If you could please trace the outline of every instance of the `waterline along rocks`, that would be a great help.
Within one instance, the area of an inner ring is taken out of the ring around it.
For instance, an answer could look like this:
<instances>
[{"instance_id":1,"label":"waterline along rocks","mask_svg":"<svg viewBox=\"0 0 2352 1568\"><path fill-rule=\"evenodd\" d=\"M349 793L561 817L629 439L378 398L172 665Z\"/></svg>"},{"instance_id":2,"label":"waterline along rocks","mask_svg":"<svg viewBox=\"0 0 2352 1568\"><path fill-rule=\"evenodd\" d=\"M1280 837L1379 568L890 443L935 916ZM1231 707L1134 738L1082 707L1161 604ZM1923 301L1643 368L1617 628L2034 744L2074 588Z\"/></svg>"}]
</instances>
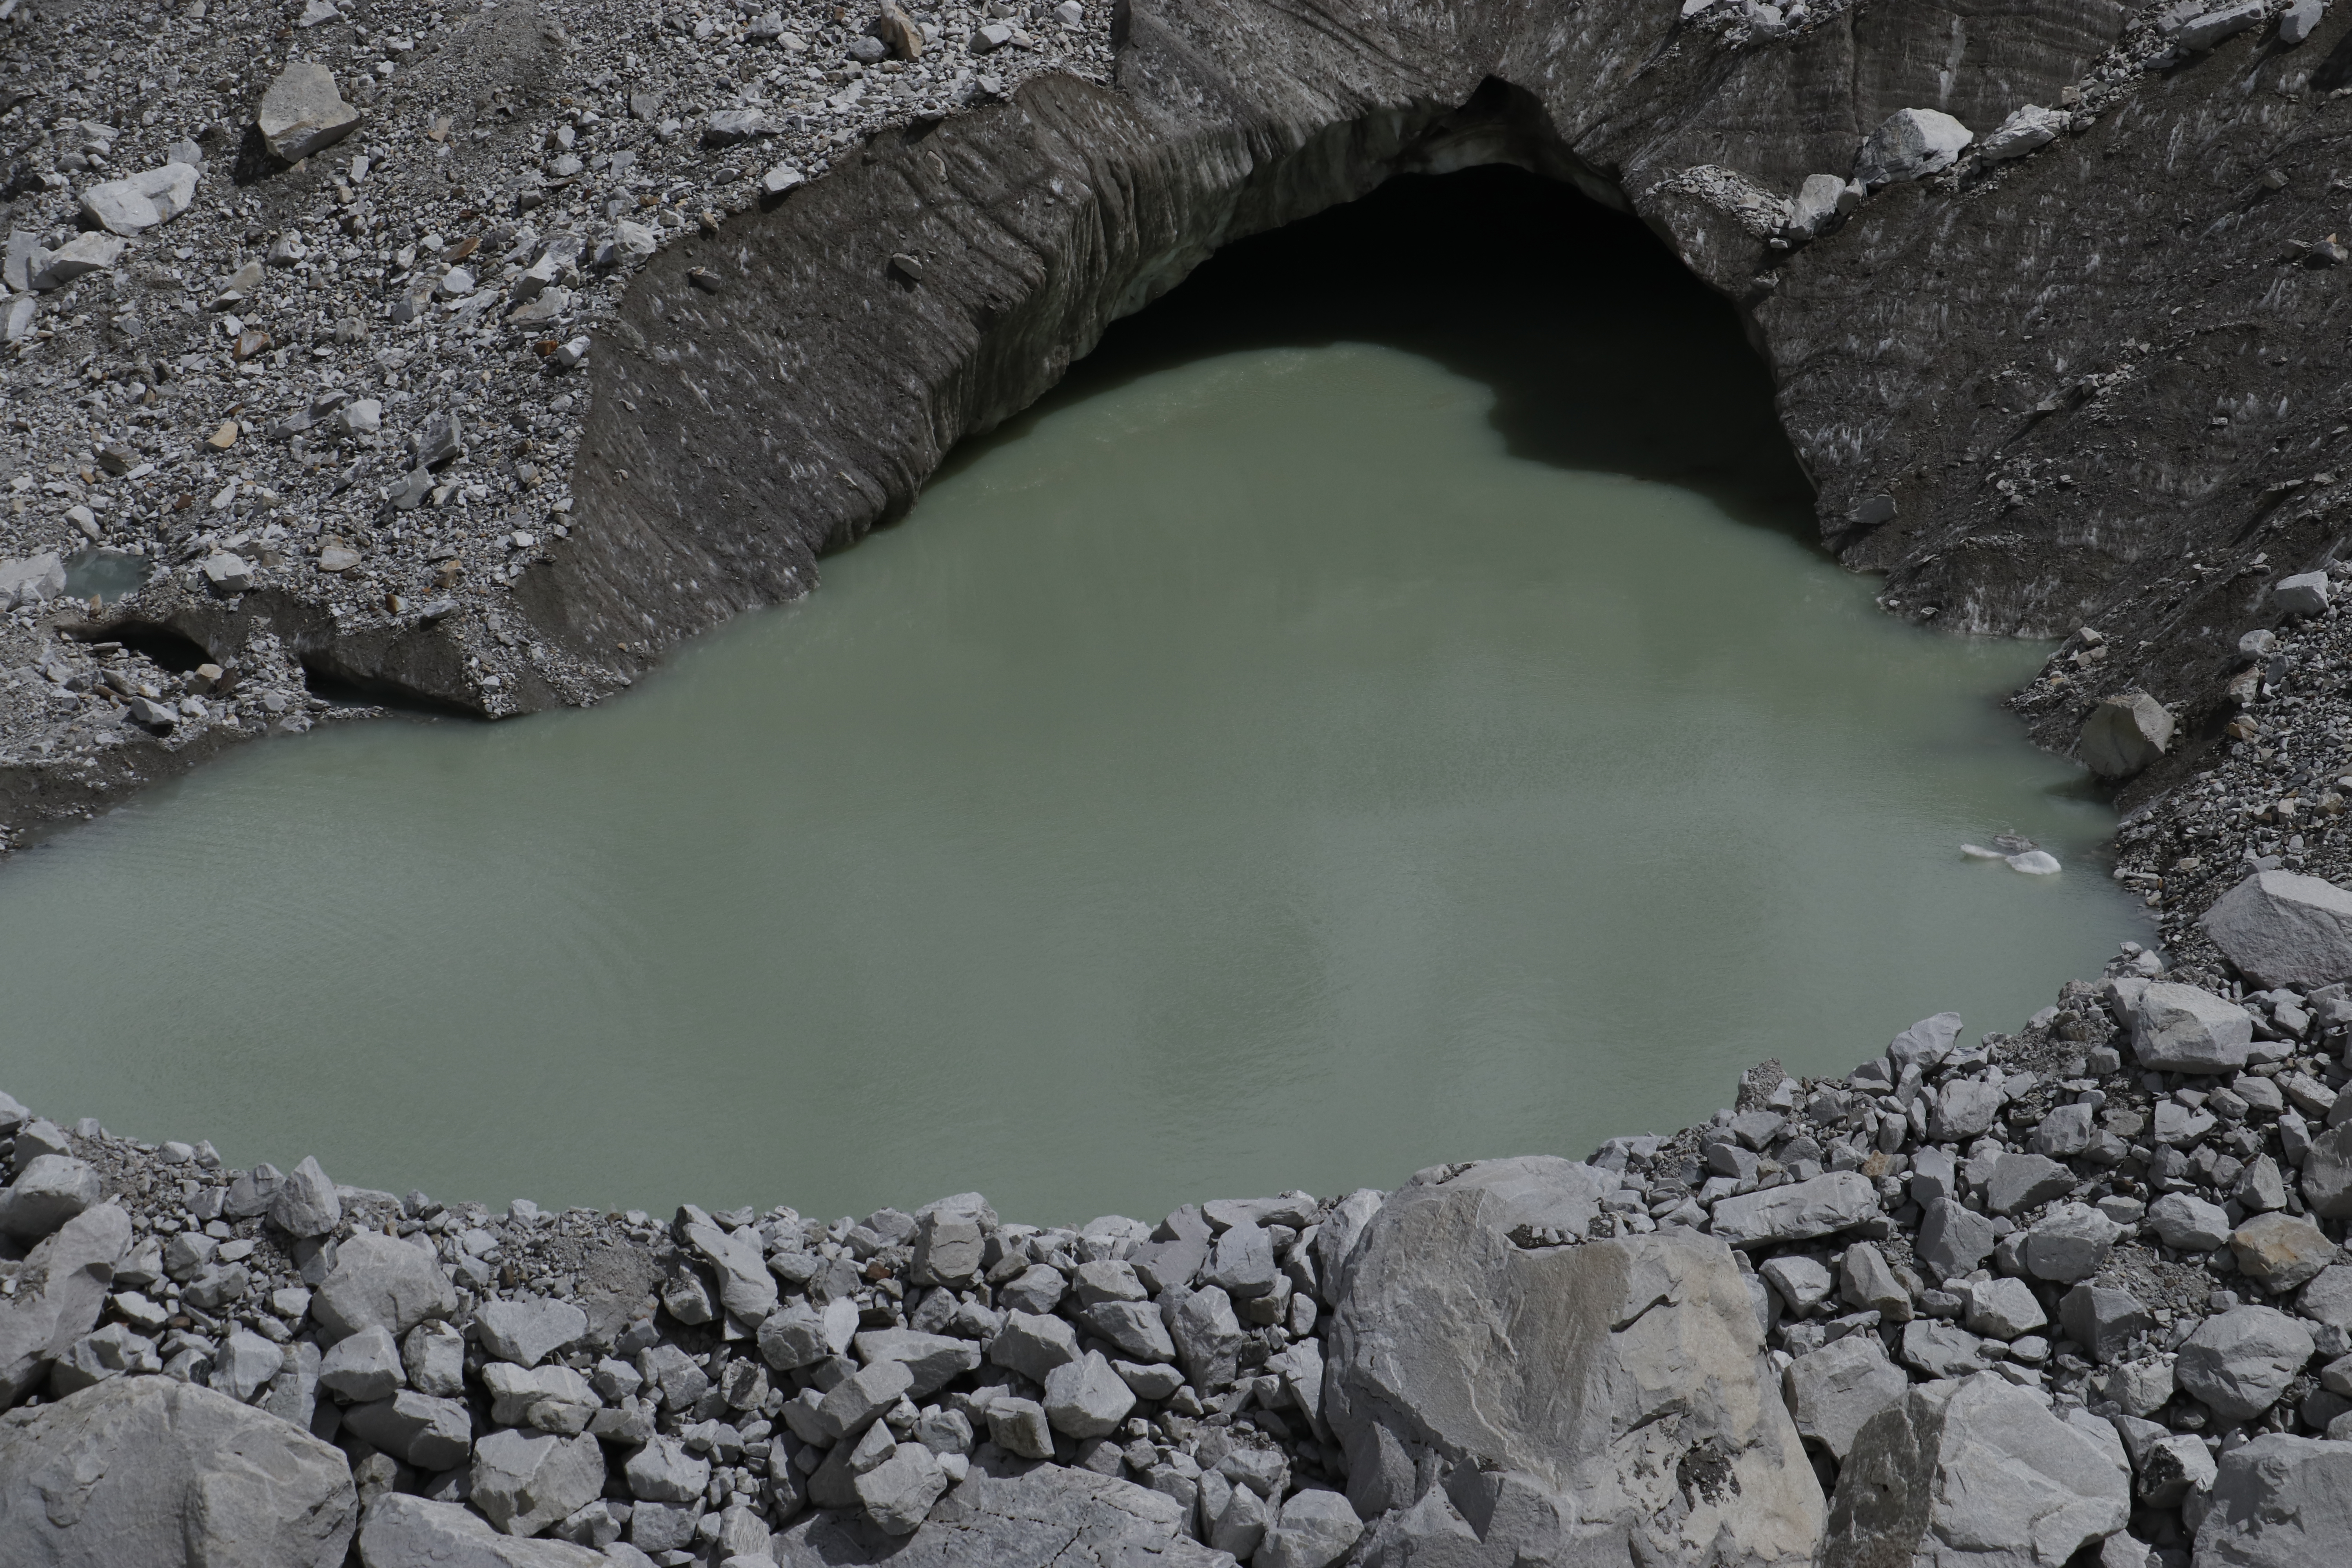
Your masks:
<instances>
[{"instance_id":1,"label":"waterline along rocks","mask_svg":"<svg viewBox=\"0 0 2352 1568\"><path fill-rule=\"evenodd\" d=\"M37 1542L29 1562L193 1562L195 1540L232 1541L255 1562L408 1568L456 1560L530 1564L1067 1563L1149 1560L1276 1568L1589 1561L1729 1564L2305 1564L2352 1559L2352 1518L2327 1501L2352 1468L2352 935L2318 940L2267 872L2224 900L2242 952L2298 941L2309 977L2260 989L2251 977L2173 973L2135 946L2012 1035L1973 1035L1950 1013L1923 1020L1843 1079L1793 1079L1768 1061L1707 1123L1674 1135L1614 1138L1586 1161L1524 1155L1425 1169L1395 1191L1208 1201L1151 1222L1108 1215L1072 1230L1006 1221L977 1193L829 1222L782 1206L654 1215L457 1205L335 1185L316 1156L232 1172L203 1143L135 1142L0 1101L0 1540ZM103 1474L89 1509L54 1506L67 1474Z\"/></svg>"}]
</instances>

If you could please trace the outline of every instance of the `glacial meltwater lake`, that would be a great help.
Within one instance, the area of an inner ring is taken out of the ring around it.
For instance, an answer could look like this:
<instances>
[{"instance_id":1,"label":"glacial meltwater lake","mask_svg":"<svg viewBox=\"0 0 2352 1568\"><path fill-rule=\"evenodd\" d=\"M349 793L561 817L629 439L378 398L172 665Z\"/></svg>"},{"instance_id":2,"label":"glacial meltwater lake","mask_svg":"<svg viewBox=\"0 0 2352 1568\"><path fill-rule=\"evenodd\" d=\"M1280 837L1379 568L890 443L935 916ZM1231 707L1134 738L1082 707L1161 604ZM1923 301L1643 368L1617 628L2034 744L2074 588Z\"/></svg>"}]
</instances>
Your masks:
<instances>
[{"instance_id":1,"label":"glacial meltwater lake","mask_svg":"<svg viewBox=\"0 0 2352 1568\"><path fill-rule=\"evenodd\" d=\"M825 1216L979 1188L1009 1217L1055 1223L1264 1191L1390 1185L1429 1163L1531 1151L1581 1156L1604 1138L1705 1119L1756 1059L1843 1072L1920 1015L1957 1007L1974 1029L2011 1028L2147 927L2105 875L2106 809L1995 706L2045 650L1907 627L1807 542L1809 511L1731 317L1622 219L1479 204L1519 177L1455 178L1382 196L1232 256L1126 327L1046 405L957 455L907 521L831 560L812 599L740 619L604 707L493 725L394 719L256 744L0 866L0 1087L43 1112L148 1139L212 1139L233 1165L318 1154L337 1180L453 1198L644 1207L786 1203ZM2006 828L2037 838L2066 868L2037 879L1958 852Z\"/></svg>"}]
</instances>

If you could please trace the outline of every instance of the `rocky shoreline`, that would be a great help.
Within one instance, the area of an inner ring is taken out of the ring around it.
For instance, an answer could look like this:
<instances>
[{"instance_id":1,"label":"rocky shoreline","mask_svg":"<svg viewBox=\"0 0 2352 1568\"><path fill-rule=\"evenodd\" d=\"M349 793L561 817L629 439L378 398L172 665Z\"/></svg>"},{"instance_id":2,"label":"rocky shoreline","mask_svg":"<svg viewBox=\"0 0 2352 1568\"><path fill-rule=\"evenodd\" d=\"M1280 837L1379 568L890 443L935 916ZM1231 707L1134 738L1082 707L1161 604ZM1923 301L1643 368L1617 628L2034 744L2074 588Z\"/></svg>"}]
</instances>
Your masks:
<instances>
[{"instance_id":1,"label":"rocky shoreline","mask_svg":"<svg viewBox=\"0 0 2352 1568\"><path fill-rule=\"evenodd\" d=\"M2197 984L2131 945L2097 982L2074 982L2020 1034L1971 1037L1955 1014L1923 1020L1843 1079L1793 1079L1763 1063L1710 1121L1674 1135L1614 1138L1584 1163L1535 1155L1431 1168L1395 1191L1227 1200L1060 1229L1003 1221L979 1194L830 1222L782 1207L656 1215L458 1205L335 1186L315 1160L230 1172L205 1143L136 1142L0 1102L0 1536L11 1563L177 1562L175 1542L236 1542L242 1561L295 1563L713 1564L1250 1563L1268 1568L1618 1560L1703 1563L2096 1563L2103 1568L2317 1563L2352 1552L2341 1487L2352 1468L2352 894L2275 869L2239 883L2204 921L2220 973Z\"/></svg>"}]
</instances>

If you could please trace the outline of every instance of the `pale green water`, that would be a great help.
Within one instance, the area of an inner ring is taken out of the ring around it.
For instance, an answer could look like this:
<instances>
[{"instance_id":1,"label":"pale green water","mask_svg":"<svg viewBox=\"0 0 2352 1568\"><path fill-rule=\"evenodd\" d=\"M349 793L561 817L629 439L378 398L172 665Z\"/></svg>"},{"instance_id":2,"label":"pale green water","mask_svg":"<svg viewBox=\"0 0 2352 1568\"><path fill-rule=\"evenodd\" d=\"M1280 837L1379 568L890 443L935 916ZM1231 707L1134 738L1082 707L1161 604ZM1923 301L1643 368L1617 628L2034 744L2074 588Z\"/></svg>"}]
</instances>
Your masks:
<instances>
[{"instance_id":1,"label":"pale green water","mask_svg":"<svg viewBox=\"0 0 2352 1568\"><path fill-rule=\"evenodd\" d=\"M320 1153L339 1180L456 1196L645 1205L784 1202L828 1215L981 1187L1010 1215L1060 1221L1263 1190L1391 1184L1425 1163L1527 1151L1584 1154L1602 1137L1704 1119L1758 1058L1840 1072L1928 1011L2010 1029L2142 928L2087 853L2110 825L2105 809L2055 794L2074 770L2030 750L1989 699L2034 668L2039 649L1929 637L1878 615L1869 584L1687 489L1507 457L1486 387L1394 348L1348 345L1233 353L1065 402L938 481L909 523L839 557L804 605L746 617L605 709L499 725L382 722L254 746L0 869L1 1086L43 1110L152 1138L211 1136L232 1163ZM2008 826L2042 839L2069 868L2043 880L1960 859L1955 846Z\"/></svg>"}]
</instances>

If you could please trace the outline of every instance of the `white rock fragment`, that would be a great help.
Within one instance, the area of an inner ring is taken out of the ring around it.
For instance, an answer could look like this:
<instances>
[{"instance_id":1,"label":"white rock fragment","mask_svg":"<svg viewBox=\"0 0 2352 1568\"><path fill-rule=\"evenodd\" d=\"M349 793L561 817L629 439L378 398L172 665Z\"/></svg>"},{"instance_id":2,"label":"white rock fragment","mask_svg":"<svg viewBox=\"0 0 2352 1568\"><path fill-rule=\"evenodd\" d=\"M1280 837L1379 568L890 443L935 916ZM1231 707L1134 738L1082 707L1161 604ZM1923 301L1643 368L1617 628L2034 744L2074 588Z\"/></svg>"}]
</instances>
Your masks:
<instances>
[{"instance_id":1,"label":"white rock fragment","mask_svg":"<svg viewBox=\"0 0 2352 1568\"><path fill-rule=\"evenodd\" d=\"M93 185L82 195L81 213L114 236L135 236L181 215L193 205L201 175L199 170L184 163L168 163L159 167L124 179Z\"/></svg>"},{"instance_id":2,"label":"white rock fragment","mask_svg":"<svg viewBox=\"0 0 2352 1568\"><path fill-rule=\"evenodd\" d=\"M362 123L362 112L343 100L331 70L323 65L299 61L289 64L263 95L257 123L271 153L284 163L293 163L342 139Z\"/></svg>"}]
</instances>

